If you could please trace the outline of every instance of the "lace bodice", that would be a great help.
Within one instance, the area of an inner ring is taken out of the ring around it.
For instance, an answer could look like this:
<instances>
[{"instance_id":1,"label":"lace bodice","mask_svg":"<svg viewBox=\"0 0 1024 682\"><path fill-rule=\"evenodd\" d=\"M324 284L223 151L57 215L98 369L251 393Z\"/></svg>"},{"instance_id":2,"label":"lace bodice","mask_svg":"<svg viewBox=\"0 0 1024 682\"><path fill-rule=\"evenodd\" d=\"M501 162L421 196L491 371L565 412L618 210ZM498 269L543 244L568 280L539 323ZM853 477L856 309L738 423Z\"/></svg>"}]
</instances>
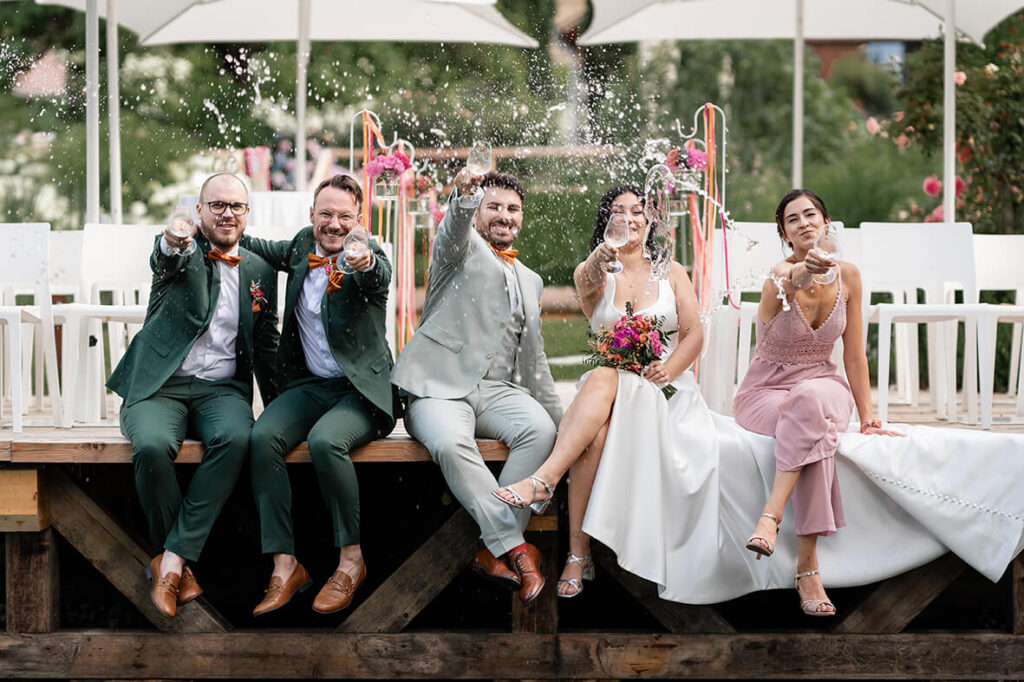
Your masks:
<instances>
[{"instance_id":1,"label":"lace bodice","mask_svg":"<svg viewBox=\"0 0 1024 682\"><path fill-rule=\"evenodd\" d=\"M829 362L834 345L844 332L846 325L846 303L847 297L840 278L836 299L832 309L823 323L816 329L812 328L794 295L788 310L782 310L767 323L757 322L757 345L754 357L773 364L784 365L811 365Z\"/></svg>"},{"instance_id":2,"label":"lace bodice","mask_svg":"<svg viewBox=\"0 0 1024 682\"><path fill-rule=\"evenodd\" d=\"M634 310L634 314L639 314L664 318L662 329L667 332L678 329L678 319L676 311L674 292L668 278L658 280L658 297L655 302L646 308L639 310ZM596 305L590 320L590 326L592 330L597 331L602 327L610 329L625 314L625 310L619 310L614 307L616 284L614 275L606 273L606 278L604 290L601 300ZM673 334L669 338L661 357L662 361L672 352L677 342L678 334Z\"/></svg>"}]
</instances>

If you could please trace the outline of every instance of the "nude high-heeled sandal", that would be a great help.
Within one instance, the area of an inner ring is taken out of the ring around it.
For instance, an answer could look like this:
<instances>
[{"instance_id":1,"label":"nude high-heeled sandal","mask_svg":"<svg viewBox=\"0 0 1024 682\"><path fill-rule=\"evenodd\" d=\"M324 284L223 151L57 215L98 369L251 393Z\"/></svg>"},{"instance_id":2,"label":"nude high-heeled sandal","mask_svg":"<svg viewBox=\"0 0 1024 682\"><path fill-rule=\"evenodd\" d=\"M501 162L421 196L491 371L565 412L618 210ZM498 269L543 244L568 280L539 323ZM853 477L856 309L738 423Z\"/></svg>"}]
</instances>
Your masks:
<instances>
[{"instance_id":1,"label":"nude high-heeled sandal","mask_svg":"<svg viewBox=\"0 0 1024 682\"><path fill-rule=\"evenodd\" d=\"M763 556L770 557L774 554L774 544L770 542L765 538L755 534L748 539L746 546L748 550L755 552L757 561ZM781 525L777 517L770 513L766 512L761 514L759 518L764 517L776 523L776 533Z\"/></svg>"},{"instance_id":2,"label":"nude high-heeled sandal","mask_svg":"<svg viewBox=\"0 0 1024 682\"><path fill-rule=\"evenodd\" d=\"M815 599L801 600L800 607L805 615L817 617L828 617L836 615L836 607L830 600L826 599L822 600ZM800 579L819 574L819 570L815 570L797 574L794 579L795 586L799 594L798 584ZM821 606L826 606L831 607L831 610L820 611Z\"/></svg>"}]
</instances>

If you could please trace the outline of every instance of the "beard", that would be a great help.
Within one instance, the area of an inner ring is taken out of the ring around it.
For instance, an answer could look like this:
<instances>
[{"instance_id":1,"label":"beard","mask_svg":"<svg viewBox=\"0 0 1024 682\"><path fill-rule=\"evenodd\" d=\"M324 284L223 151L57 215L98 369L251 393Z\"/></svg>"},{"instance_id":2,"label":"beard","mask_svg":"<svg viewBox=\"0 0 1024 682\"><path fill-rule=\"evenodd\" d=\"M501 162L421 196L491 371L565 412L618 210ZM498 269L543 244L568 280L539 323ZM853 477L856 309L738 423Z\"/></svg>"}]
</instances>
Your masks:
<instances>
[{"instance_id":1,"label":"beard","mask_svg":"<svg viewBox=\"0 0 1024 682\"><path fill-rule=\"evenodd\" d=\"M201 230L204 236L212 246L223 252L229 251L237 245L244 228L236 220L235 224L236 228L230 235L225 234L217 228L222 222L218 220L209 225L204 220L201 224Z\"/></svg>"}]
</instances>

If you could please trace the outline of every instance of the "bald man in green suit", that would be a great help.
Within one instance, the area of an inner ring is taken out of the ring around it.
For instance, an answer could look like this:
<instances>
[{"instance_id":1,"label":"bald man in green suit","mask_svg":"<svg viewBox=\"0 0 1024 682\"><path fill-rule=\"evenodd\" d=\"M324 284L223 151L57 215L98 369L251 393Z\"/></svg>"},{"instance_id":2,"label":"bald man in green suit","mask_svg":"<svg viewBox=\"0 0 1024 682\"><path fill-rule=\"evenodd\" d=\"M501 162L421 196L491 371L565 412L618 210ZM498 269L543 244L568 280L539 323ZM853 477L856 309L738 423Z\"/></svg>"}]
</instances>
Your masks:
<instances>
[{"instance_id":1,"label":"bald man in green suit","mask_svg":"<svg viewBox=\"0 0 1024 682\"><path fill-rule=\"evenodd\" d=\"M154 605L169 618L175 616L177 607L202 593L187 563L197 561L207 537L239 475L247 455L252 424L252 377L255 370L264 399L270 401L277 392L272 368L278 342L274 270L261 258L237 246L248 219L248 194L245 185L232 174L216 174L203 183L197 208L199 231L192 237L179 238L169 230L157 238L151 261L153 275L151 296L145 322L106 384L125 400L120 413L121 430L132 443L136 485L154 547L164 549L149 562ZM199 438L206 451L182 497L173 462L185 437Z\"/></svg>"},{"instance_id":2,"label":"bald man in green suit","mask_svg":"<svg viewBox=\"0 0 1024 682\"><path fill-rule=\"evenodd\" d=\"M262 552L274 555L274 569L262 600L253 611L256 616L280 609L313 582L295 556L291 510L291 491L284 456L305 439L309 451L334 528L334 544L341 549L338 566L313 601L314 611L331 614L348 606L367 573L360 546L358 483L350 456L353 449L390 433L396 424L391 379L392 356L385 335L386 305L392 268L384 253L371 239L365 252L356 255L352 246L343 254L345 237L361 223L363 194L358 183L350 176L336 175L317 186L310 214L312 225L303 229L290 241L266 241L243 236L242 245L265 257L274 268L288 273L282 336L277 362L278 374L286 389L259 418L251 434L252 485L260 517Z\"/></svg>"}]
</instances>

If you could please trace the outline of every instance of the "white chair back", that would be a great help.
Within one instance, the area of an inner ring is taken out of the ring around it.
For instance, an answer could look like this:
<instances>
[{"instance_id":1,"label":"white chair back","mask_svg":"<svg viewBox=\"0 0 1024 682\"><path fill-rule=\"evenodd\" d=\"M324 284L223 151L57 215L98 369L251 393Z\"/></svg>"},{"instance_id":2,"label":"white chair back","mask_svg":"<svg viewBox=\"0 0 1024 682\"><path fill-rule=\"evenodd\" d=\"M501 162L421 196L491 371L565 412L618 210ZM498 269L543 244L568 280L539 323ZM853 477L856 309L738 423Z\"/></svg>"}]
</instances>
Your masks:
<instances>
[{"instance_id":1,"label":"white chair back","mask_svg":"<svg viewBox=\"0 0 1024 682\"><path fill-rule=\"evenodd\" d=\"M50 225L46 223L1 223L0 228L0 240L4 245L0 259L0 287L4 292L4 300L13 303L11 299L13 291L31 291L35 297L34 303L38 305L49 301L50 282L49 277L49 245Z\"/></svg>"},{"instance_id":2,"label":"white chair back","mask_svg":"<svg viewBox=\"0 0 1024 682\"><path fill-rule=\"evenodd\" d=\"M120 225L91 223L85 225L81 256L81 290L84 301L95 304L100 303L100 295L104 292L113 292L115 304L143 304L147 302L152 279L150 259L154 246L154 237L163 230L163 225Z\"/></svg>"},{"instance_id":3,"label":"white chair back","mask_svg":"<svg viewBox=\"0 0 1024 682\"><path fill-rule=\"evenodd\" d=\"M973 239L976 282L979 291L997 291L1008 290L1018 292L1024 291L1024 234L1003 235L974 234ZM1019 305L1024 303L1019 292L1015 303Z\"/></svg>"},{"instance_id":4,"label":"white chair back","mask_svg":"<svg viewBox=\"0 0 1024 682\"><path fill-rule=\"evenodd\" d=\"M971 223L862 223L860 228L863 255L860 269L862 278L863 304L867 309L871 292L923 289L926 303L935 304L952 301L948 295L952 287L964 289L964 303L977 303L977 294L974 252Z\"/></svg>"},{"instance_id":5,"label":"white chair back","mask_svg":"<svg viewBox=\"0 0 1024 682\"><path fill-rule=\"evenodd\" d=\"M81 302L80 294L82 253L84 238L84 230L51 230L49 240L50 276L52 295L72 296L76 302Z\"/></svg>"}]
</instances>

